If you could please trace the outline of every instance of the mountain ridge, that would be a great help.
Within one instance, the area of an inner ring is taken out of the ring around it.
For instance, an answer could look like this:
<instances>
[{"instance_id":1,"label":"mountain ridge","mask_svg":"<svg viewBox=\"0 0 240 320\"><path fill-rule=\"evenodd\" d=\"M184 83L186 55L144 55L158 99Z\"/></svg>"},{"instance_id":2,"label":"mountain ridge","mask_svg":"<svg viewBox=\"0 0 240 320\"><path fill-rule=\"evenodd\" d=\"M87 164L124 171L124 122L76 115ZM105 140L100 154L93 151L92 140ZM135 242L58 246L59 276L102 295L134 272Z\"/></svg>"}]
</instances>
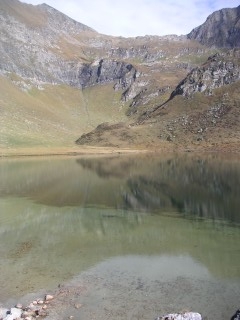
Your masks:
<instances>
[{"instance_id":1,"label":"mountain ridge","mask_svg":"<svg viewBox=\"0 0 240 320\"><path fill-rule=\"evenodd\" d=\"M240 47L240 39L239 35L240 31L240 5L235 8L227 8L219 10L211 14L207 19L202 25L195 28L187 35L188 38L196 40L203 44L208 46L221 47L231 48L236 47Z\"/></svg>"}]
</instances>

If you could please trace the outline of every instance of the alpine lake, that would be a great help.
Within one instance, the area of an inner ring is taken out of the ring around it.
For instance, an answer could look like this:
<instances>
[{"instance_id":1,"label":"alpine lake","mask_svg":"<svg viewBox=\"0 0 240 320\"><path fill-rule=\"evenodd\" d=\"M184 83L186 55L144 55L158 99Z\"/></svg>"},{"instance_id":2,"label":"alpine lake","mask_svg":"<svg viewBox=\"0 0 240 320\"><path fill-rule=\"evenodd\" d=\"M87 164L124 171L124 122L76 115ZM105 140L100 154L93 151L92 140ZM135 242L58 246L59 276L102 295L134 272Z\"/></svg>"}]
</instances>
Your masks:
<instances>
[{"instance_id":1,"label":"alpine lake","mask_svg":"<svg viewBox=\"0 0 240 320\"><path fill-rule=\"evenodd\" d=\"M67 319L71 316L77 319L153 320L159 315L186 310L200 312L205 319L228 320L240 306L240 155L201 154L180 154L168 154L93 156L66 156L3 158L0 161L0 306L8 306L50 293L56 296L55 303L47 318L52 320Z\"/></svg>"}]
</instances>

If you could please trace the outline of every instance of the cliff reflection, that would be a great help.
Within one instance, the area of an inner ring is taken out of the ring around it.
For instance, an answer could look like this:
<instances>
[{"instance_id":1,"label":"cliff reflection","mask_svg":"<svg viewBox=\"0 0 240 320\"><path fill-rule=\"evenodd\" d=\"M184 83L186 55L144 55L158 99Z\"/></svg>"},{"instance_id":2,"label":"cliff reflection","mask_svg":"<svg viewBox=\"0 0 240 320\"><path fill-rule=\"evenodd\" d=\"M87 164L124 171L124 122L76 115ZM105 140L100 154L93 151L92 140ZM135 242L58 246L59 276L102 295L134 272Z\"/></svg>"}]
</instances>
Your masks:
<instances>
[{"instance_id":1,"label":"cliff reflection","mask_svg":"<svg viewBox=\"0 0 240 320\"><path fill-rule=\"evenodd\" d=\"M200 157L187 155L147 156L123 156L80 158L60 158L4 160L0 161L0 197L8 196L27 197L38 203L46 205L60 207L69 206L118 208L149 213L174 213L202 218L221 219L239 223L240 219L239 209L240 205L240 162L236 158L232 159L215 156Z\"/></svg>"},{"instance_id":2,"label":"cliff reflection","mask_svg":"<svg viewBox=\"0 0 240 320\"><path fill-rule=\"evenodd\" d=\"M144 157L136 159L131 158L127 164L126 159L122 163L120 158L79 160L79 163L85 168L93 170L100 176L108 179L112 176L121 176L126 179L126 184L122 194L124 207L126 209L154 212L159 213L168 211L188 215L193 215L200 218L223 219L235 222L240 222L240 200L238 195L240 194L240 164L238 161L226 158L210 157L171 156L166 158L148 157Z\"/></svg>"}]
</instances>

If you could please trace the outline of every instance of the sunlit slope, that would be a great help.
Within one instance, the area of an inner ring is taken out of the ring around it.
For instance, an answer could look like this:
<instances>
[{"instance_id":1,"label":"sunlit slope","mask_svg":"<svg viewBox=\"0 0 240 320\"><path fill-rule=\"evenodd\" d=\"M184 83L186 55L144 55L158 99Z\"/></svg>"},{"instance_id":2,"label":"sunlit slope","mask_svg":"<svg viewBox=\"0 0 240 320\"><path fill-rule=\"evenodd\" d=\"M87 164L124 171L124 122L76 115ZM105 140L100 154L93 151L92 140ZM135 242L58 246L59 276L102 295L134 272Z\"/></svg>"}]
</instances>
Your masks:
<instances>
[{"instance_id":1,"label":"sunlit slope","mask_svg":"<svg viewBox=\"0 0 240 320\"><path fill-rule=\"evenodd\" d=\"M11 80L5 77L0 77L0 90L1 94L0 105L0 144L1 148L35 147L49 147L74 146L75 140L79 137L79 133L83 133L92 129L102 122L108 121L115 122L122 121L126 118L124 105L120 101L120 92L114 92L110 85L89 88L83 91L66 85L46 85L39 88L32 88L24 90L15 85L13 80L16 76L12 75ZM19 86L19 78L16 77L16 82ZM23 85L23 80L20 85Z\"/></svg>"}]
</instances>

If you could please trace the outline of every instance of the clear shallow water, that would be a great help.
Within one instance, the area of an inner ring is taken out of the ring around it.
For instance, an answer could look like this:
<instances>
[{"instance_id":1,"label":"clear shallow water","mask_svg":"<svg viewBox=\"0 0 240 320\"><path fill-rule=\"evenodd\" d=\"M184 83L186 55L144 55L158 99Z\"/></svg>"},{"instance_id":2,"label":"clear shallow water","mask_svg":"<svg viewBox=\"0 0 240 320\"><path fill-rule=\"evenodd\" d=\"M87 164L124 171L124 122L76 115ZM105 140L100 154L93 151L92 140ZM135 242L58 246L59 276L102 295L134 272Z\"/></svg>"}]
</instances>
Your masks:
<instances>
[{"instance_id":1,"label":"clear shallow water","mask_svg":"<svg viewBox=\"0 0 240 320\"><path fill-rule=\"evenodd\" d=\"M30 293L55 289L59 284L76 288L86 288L81 294L81 302L86 306L81 309L81 319L88 319L92 314L97 319L114 317L118 319L151 319L161 313L179 311L185 308L207 314L211 314L220 319L230 318L231 314L239 307L240 287L240 212L240 160L216 156L198 157L169 155L162 157L152 157L128 156L91 158L33 158L0 160L0 284L1 288L0 301L4 304ZM61 313L63 319L70 312L77 312L69 301L66 309L62 306ZM79 300L79 295L75 294L71 299Z\"/></svg>"}]
</instances>

